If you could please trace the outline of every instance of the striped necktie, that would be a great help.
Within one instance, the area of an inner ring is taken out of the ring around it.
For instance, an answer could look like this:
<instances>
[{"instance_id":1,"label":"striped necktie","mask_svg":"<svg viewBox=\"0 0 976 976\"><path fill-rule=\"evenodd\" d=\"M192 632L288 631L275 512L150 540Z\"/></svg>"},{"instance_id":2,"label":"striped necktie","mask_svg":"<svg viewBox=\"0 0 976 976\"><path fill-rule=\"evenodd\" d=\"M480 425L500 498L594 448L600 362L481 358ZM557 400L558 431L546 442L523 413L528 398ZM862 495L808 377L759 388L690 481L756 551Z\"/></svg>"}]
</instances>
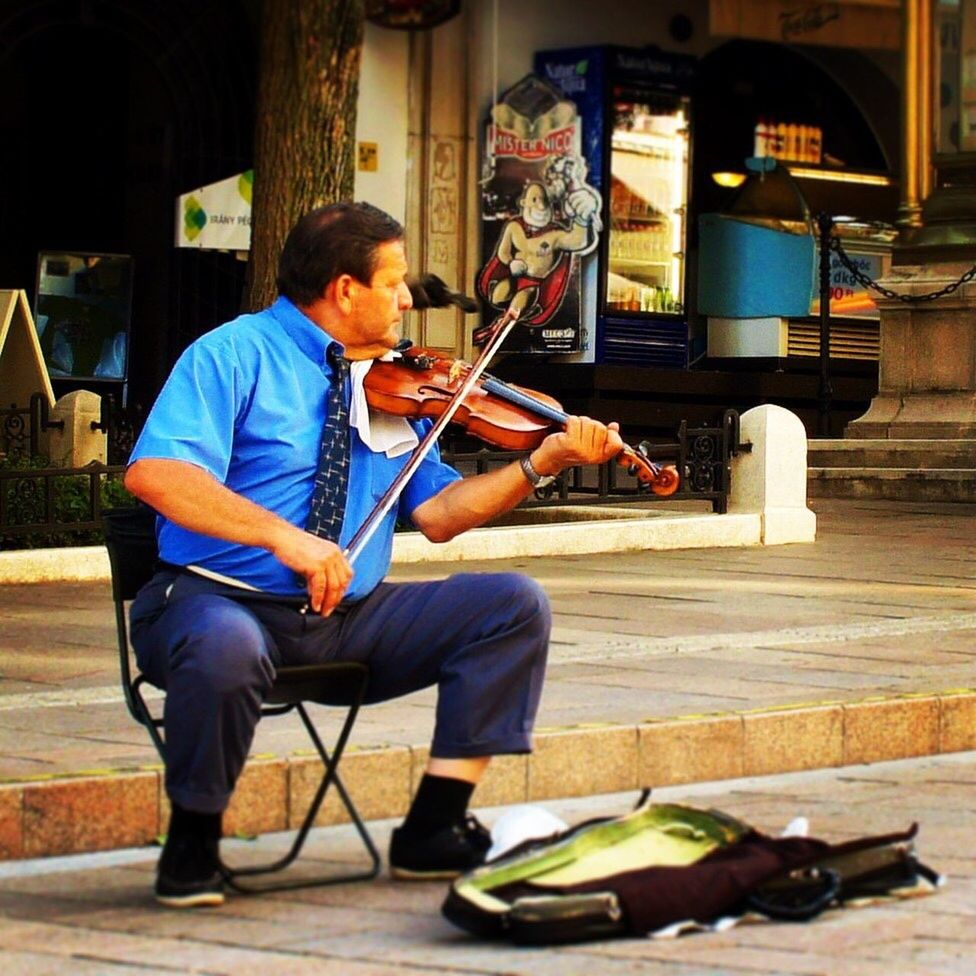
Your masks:
<instances>
[{"instance_id":1,"label":"striped necktie","mask_svg":"<svg viewBox=\"0 0 976 976\"><path fill-rule=\"evenodd\" d=\"M349 462L349 413L345 394L346 380L349 374L349 361L340 355L341 346L331 342L325 354L332 369L332 380L327 399L327 415L323 426L318 468L316 473L311 506L305 530L337 543L343 523L348 484Z\"/></svg>"}]
</instances>

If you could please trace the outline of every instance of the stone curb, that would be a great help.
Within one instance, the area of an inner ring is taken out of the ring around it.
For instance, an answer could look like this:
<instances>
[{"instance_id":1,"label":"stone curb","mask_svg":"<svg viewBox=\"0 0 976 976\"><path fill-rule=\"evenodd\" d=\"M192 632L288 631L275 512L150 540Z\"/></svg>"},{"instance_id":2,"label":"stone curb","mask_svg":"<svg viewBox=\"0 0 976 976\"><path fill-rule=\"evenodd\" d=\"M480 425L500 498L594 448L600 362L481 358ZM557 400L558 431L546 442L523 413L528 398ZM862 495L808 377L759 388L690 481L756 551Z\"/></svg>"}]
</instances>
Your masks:
<instances>
[{"instance_id":1,"label":"stone curb","mask_svg":"<svg viewBox=\"0 0 976 976\"><path fill-rule=\"evenodd\" d=\"M533 755L498 757L475 795L479 808L664 786L878 762L976 749L976 688L951 690L792 705L743 711L649 719L635 725L598 724L537 730ZM161 786L161 768L157 765L126 769L92 770L68 776L30 777L0 784L0 860L69 854L152 844L166 826L169 810ZM321 765L312 752L287 757L253 756L245 769L224 822L225 834L246 837L296 827L319 778ZM349 750L343 760L342 777L365 820L403 815L427 758L427 747L394 746ZM344 820L332 796L316 820L320 826Z\"/></svg>"},{"instance_id":2,"label":"stone curb","mask_svg":"<svg viewBox=\"0 0 976 976\"><path fill-rule=\"evenodd\" d=\"M635 513L631 510L603 506L587 510L590 520L579 520L580 509L562 510L571 521L525 526L474 529L445 544L431 544L418 533L400 533L394 539L393 565L581 554L618 551L750 546L761 544L761 516L756 513L728 514ZM0 584L107 581L111 578L108 557L104 546L0 552Z\"/></svg>"}]
</instances>

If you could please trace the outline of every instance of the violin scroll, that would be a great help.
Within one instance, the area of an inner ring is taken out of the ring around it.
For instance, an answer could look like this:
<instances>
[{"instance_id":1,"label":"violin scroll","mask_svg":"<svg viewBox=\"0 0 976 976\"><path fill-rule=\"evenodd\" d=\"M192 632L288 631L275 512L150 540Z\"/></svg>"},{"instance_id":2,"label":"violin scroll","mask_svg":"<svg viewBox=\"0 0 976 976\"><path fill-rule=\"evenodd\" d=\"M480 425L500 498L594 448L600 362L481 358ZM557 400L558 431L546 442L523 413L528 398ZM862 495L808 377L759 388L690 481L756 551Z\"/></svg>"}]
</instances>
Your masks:
<instances>
[{"instance_id":1,"label":"violin scroll","mask_svg":"<svg viewBox=\"0 0 976 976\"><path fill-rule=\"evenodd\" d=\"M660 465L648 459L639 446L637 449L626 446L617 459L619 464L626 467L630 475L636 477L640 485L649 489L656 495L664 497L674 494L680 486L680 478L674 465Z\"/></svg>"}]
</instances>

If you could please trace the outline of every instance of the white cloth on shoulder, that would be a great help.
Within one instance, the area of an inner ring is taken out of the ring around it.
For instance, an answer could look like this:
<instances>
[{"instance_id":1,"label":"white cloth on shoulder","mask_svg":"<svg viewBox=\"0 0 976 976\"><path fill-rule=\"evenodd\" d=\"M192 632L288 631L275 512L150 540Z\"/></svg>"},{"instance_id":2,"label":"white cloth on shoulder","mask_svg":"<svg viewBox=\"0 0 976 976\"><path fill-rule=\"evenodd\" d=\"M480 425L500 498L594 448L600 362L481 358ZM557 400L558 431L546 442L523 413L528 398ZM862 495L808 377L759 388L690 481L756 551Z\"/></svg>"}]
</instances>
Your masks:
<instances>
[{"instance_id":1,"label":"white cloth on shoulder","mask_svg":"<svg viewBox=\"0 0 976 976\"><path fill-rule=\"evenodd\" d=\"M411 451L420 442L415 430L405 418L382 412L370 410L363 387L363 381L374 360L358 360L351 363L350 371L351 383L350 424L356 428L362 441L374 452L381 452L391 459ZM381 357L383 361L391 361L398 356L392 351Z\"/></svg>"}]
</instances>

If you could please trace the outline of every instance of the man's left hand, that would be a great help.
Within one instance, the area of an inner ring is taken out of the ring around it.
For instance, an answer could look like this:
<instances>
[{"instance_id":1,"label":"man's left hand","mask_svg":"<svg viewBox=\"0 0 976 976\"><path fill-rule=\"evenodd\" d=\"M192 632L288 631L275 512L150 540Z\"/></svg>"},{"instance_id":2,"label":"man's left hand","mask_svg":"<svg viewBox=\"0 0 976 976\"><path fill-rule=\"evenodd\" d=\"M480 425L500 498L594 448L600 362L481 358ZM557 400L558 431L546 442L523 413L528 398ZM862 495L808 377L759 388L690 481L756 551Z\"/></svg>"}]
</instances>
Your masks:
<instances>
[{"instance_id":1,"label":"man's left hand","mask_svg":"<svg viewBox=\"0 0 976 976\"><path fill-rule=\"evenodd\" d=\"M571 416L567 419L565 430L549 435L531 455L532 466L541 474L557 474L566 468L583 464L599 464L614 458L625 447L619 433L619 425L615 422L605 425L588 417Z\"/></svg>"}]
</instances>

